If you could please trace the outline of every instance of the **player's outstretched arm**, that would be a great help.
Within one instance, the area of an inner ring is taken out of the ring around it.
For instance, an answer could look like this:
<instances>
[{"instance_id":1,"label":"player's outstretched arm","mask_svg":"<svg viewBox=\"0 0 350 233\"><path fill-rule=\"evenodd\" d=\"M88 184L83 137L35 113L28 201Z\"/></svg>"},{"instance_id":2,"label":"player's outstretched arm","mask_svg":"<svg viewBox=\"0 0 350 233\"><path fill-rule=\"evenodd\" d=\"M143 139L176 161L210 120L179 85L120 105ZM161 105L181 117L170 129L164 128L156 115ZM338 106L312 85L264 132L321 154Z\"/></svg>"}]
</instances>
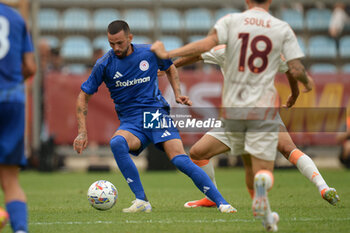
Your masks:
<instances>
[{"instance_id":1,"label":"player's outstretched arm","mask_svg":"<svg viewBox=\"0 0 350 233\"><path fill-rule=\"evenodd\" d=\"M204 52L208 51L215 46L218 45L218 40L217 33L215 29L212 29L208 35L208 36L201 40L190 43L184 46L170 51L166 51L164 45L161 41L157 41L152 44L151 49L159 58L164 59L175 58L173 57L191 56L198 55Z\"/></svg>"},{"instance_id":2,"label":"player's outstretched arm","mask_svg":"<svg viewBox=\"0 0 350 233\"><path fill-rule=\"evenodd\" d=\"M174 64L177 68L180 67L190 65L196 63L198 61L203 60L201 56L202 55L197 55L193 56L189 56L183 57L177 59L173 62Z\"/></svg>"},{"instance_id":3,"label":"player's outstretched arm","mask_svg":"<svg viewBox=\"0 0 350 233\"><path fill-rule=\"evenodd\" d=\"M91 97L91 95L89 95L82 91L80 91L80 92L77 99L76 106L76 112L78 127L78 135L75 139L73 145L75 151L80 154L87 146L88 142L87 131L86 125L86 121L88 109L88 102Z\"/></svg>"},{"instance_id":4,"label":"player's outstretched arm","mask_svg":"<svg viewBox=\"0 0 350 233\"><path fill-rule=\"evenodd\" d=\"M183 96L181 93L180 83L179 78L178 72L174 64L170 66L168 70L166 70L167 77L170 83L174 93L175 97L177 103L186 105L190 106L192 105L192 101L190 100L188 96Z\"/></svg>"}]
</instances>

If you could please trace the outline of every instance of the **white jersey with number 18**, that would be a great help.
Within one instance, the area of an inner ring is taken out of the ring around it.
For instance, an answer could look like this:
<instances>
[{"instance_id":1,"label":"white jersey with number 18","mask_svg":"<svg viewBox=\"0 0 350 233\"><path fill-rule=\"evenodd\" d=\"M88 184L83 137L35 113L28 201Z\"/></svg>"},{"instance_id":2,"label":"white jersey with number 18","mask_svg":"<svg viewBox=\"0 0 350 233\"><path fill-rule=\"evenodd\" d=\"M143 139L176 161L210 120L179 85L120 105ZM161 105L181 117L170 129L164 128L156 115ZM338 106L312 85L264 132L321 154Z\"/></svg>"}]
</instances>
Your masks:
<instances>
[{"instance_id":1,"label":"white jersey with number 18","mask_svg":"<svg viewBox=\"0 0 350 233\"><path fill-rule=\"evenodd\" d=\"M217 32L219 44L226 44L225 58L225 62L222 68L225 79L224 83L222 100L225 107L276 107L277 97L277 93L274 86L274 78L280 64L280 56L282 53L287 61L303 57L304 55L297 41L295 34L287 23L272 16L267 12L260 8L254 8L241 13L236 13L230 14L220 19L214 26Z\"/></svg>"},{"instance_id":2,"label":"white jersey with number 18","mask_svg":"<svg viewBox=\"0 0 350 233\"><path fill-rule=\"evenodd\" d=\"M225 61L225 57L226 45L219 45L217 46L216 46L209 51L201 54L201 58L202 58L204 63L218 65L221 67L224 67ZM281 57L280 62L278 69L278 72L281 73L286 73L289 69L287 63Z\"/></svg>"}]
</instances>

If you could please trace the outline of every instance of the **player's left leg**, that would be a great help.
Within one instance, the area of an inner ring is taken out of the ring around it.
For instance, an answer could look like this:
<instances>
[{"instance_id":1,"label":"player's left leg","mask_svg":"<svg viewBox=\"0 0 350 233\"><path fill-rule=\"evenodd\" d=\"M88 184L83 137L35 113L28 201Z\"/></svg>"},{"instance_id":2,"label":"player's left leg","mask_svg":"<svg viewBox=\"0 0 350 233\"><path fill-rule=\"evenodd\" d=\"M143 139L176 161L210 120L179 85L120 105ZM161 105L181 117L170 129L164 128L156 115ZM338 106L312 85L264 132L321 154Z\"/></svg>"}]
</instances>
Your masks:
<instances>
[{"instance_id":1,"label":"player's left leg","mask_svg":"<svg viewBox=\"0 0 350 233\"><path fill-rule=\"evenodd\" d=\"M19 180L19 172L20 170L18 166L0 165L0 178L1 186L4 192L6 207L8 213L10 217L10 223L12 228L14 232L24 232L22 233L28 232L28 226L26 196L23 190L20 185Z\"/></svg>"},{"instance_id":2,"label":"player's left leg","mask_svg":"<svg viewBox=\"0 0 350 233\"><path fill-rule=\"evenodd\" d=\"M278 140L278 135L279 125L272 121L246 121L245 123L248 129L245 135L244 150L251 155L252 172L254 175L254 195L252 203L252 208L254 217L261 219L262 222L266 230L271 231L277 231L277 224L279 219L277 213L271 211L268 195L268 191L272 188L274 178L272 173L274 168L274 163L276 156Z\"/></svg>"},{"instance_id":3,"label":"player's left leg","mask_svg":"<svg viewBox=\"0 0 350 233\"><path fill-rule=\"evenodd\" d=\"M224 133L220 132L208 132L198 141L192 146L189 153L192 160L195 164L204 170L216 187L217 187L215 177L214 167L209 159L214 156L220 154L224 153L229 151L230 149L223 141L222 137L225 137ZM214 207L217 205L211 200L207 196L199 200L190 201L185 203L184 205L186 208L205 207ZM199 160L203 158L206 160Z\"/></svg>"},{"instance_id":4,"label":"player's left leg","mask_svg":"<svg viewBox=\"0 0 350 233\"><path fill-rule=\"evenodd\" d=\"M228 213L233 213L238 211L228 203L222 196L208 176L201 168L194 164L191 160L185 153L181 139L172 139L167 141L163 142L163 147L167 155L171 161L179 170L185 174L190 177L197 187L202 192L215 202L221 212Z\"/></svg>"},{"instance_id":5,"label":"player's left leg","mask_svg":"<svg viewBox=\"0 0 350 233\"><path fill-rule=\"evenodd\" d=\"M274 166L274 161L263 160L253 156L251 156L252 165L252 169L254 176L254 196L252 205L253 213L254 217L261 219L264 226L267 231L277 231L277 224L279 220L279 216L276 212L272 212L270 206L268 196L268 191L272 188L274 180L273 174L272 174Z\"/></svg>"},{"instance_id":6,"label":"player's left leg","mask_svg":"<svg viewBox=\"0 0 350 233\"><path fill-rule=\"evenodd\" d=\"M280 126L280 129L278 145L278 149L283 155L287 159L293 164L297 167L301 174L302 174L307 178L313 183L315 184L319 191L323 199L327 200L330 204L334 205L340 200L338 195L335 189L329 187L318 170L315 164L310 157L298 149L292 140L290 136L285 127Z\"/></svg>"}]
</instances>

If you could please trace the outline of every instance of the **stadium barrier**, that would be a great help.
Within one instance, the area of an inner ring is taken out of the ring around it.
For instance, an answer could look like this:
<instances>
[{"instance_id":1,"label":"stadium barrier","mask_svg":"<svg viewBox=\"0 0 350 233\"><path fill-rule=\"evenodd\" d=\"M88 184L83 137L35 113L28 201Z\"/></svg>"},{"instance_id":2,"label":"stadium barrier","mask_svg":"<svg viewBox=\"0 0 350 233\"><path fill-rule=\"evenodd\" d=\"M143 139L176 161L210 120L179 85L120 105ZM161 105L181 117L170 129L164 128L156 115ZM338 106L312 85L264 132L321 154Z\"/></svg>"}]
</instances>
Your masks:
<instances>
[{"instance_id":1,"label":"stadium barrier","mask_svg":"<svg viewBox=\"0 0 350 233\"><path fill-rule=\"evenodd\" d=\"M49 134L54 137L55 143L59 145L67 145L72 143L77 133L77 129L75 111L75 104L82 82L86 80L88 75L74 75L58 73L50 73L45 77L44 88L44 102L45 120ZM315 89L309 93L305 94L301 92L295 108L317 108L350 109L350 93L345 90L350 90L350 79L349 75L338 74L336 75L324 75L318 74L313 76L315 83ZM195 107L216 108L220 106L221 102L222 74L219 71L214 69L210 72L180 70L182 95L188 95L195 105ZM89 110L87 123L89 136L89 142L95 142L102 145L108 144L111 137L120 123L114 110L114 104L105 85L101 85L97 94L92 97L89 103ZM319 129L315 129L314 118L300 117L300 113L287 117L282 116L288 129L293 132L291 134L296 144L300 146L307 145L336 145L335 136L339 126L332 121L340 116L335 117L323 112L317 116L321 119L322 124ZM290 93L287 79L282 75L278 75L276 79L276 87L280 95L281 103L285 103ZM166 77L159 77L159 86L164 96L172 106L180 107L175 102L172 90ZM202 133L181 133L184 144L188 146L192 145L204 134ZM308 132L298 129L302 125L307 129L313 129ZM306 119L305 122L299 123L300 119ZM321 132L326 128L328 132Z\"/></svg>"}]
</instances>

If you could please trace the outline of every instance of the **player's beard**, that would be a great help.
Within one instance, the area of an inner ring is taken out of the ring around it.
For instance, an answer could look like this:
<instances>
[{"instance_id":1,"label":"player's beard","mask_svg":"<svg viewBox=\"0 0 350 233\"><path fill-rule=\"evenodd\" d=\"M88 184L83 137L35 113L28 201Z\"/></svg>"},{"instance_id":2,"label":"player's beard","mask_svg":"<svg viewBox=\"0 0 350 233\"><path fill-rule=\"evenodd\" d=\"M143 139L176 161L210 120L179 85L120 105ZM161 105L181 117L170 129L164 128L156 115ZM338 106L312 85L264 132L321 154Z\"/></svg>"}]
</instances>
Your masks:
<instances>
[{"instance_id":1,"label":"player's beard","mask_svg":"<svg viewBox=\"0 0 350 233\"><path fill-rule=\"evenodd\" d=\"M115 50L115 52L116 56L121 59L125 57L126 57L127 53L129 49L129 45L130 46L129 44L126 49L120 53L120 55L117 54Z\"/></svg>"}]
</instances>

